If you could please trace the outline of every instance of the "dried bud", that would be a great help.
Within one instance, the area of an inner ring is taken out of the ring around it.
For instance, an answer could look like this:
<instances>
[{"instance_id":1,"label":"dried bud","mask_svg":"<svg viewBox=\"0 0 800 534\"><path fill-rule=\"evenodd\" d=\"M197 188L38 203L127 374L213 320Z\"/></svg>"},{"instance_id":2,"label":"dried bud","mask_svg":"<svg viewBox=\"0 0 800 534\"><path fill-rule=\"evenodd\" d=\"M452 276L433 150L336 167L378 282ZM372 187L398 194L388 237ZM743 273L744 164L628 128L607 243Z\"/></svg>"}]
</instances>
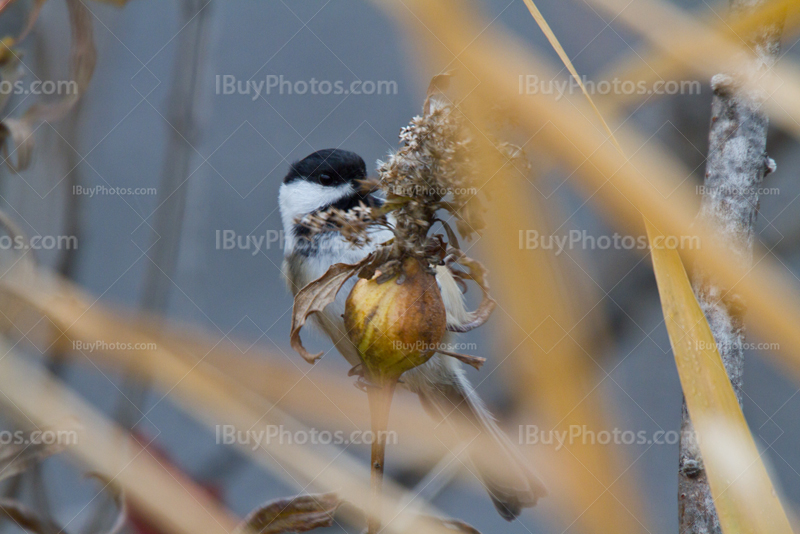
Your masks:
<instances>
[{"instance_id":1,"label":"dried bud","mask_svg":"<svg viewBox=\"0 0 800 534\"><path fill-rule=\"evenodd\" d=\"M446 329L446 312L435 277L415 258L406 258L395 276L382 283L378 283L379 272L369 280L362 279L357 282L347 299L344 318L346 329L351 340L358 349L367 371L367 377L378 385L397 380L402 373L424 363L432 356L443 337Z\"/></svg>"}]
</instances>

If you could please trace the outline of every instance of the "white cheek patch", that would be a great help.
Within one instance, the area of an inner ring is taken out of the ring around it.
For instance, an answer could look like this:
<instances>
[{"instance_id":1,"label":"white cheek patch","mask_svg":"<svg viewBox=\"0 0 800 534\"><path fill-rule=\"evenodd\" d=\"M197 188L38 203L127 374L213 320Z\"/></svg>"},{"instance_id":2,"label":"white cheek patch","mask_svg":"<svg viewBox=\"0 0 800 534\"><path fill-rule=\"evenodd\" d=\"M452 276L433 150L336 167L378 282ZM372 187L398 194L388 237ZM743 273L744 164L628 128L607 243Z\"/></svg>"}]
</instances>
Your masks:
<instances>
[{"instance_id":1,"label":"white cheek patch","mask_svg":"<svg viewBox=\"0 0 800 534\"><path fill-rule=\"evenodd\" d=\"M295 180L287 184L282 184L279 190L279 203L285 236L285 250L289 251L294 245L293 229L297 220L308 214L325 206L333 203L352 194L354 190L350 184L345 184L335 187L326 187L316 183L312 183L304 180Z\"/></svg>"}]
</instances>

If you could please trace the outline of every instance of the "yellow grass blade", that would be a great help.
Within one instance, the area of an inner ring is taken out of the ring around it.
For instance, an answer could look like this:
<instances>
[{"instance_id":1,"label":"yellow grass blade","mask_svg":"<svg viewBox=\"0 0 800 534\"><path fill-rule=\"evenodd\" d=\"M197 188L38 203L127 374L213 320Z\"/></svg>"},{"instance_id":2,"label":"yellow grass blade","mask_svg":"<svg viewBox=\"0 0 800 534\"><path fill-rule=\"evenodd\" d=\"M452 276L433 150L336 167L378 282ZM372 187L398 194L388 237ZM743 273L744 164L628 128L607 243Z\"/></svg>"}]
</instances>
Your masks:
<instances>
[{"instance_id":1,"label":"yellow grass blade","mask_svg":"<svg viewBox=\"0 0 800 534\"><path fill-rule=\"evenodd\" d=\"M645 220L652 260L661 298L661 303L689 412L698 437L717 512L724 532L729 533L748 532L764 534L780 533L791 534L791 527L758 452L724 367L707 320L698 303L677 251L652 246L654 239L665 238ZM580 78L551 30L531 0L524 0L542 30L576 80ZM601 115L587 91L583 89L584 94L596 114ZM620 146L610 133L620 153L624 155Z\"/></svg>"},{"instance_id":2,"label":"yellow grass blade","mask_svg":"<svg viewBox=\"0 0 800 534\"><path fill-rule=\"evenodd\" d=\"M695 430L722 528L725 533L792 534L792 529L757 449L719 355L714 338L704 314L696 300L678 252L661 247L650 250L667 328L687 405ZM651 241L664 236L648 223L647 232Z\"/></svg>"},{"instance_id":3,"label":"yellow grass blade","mask_svg":"<svg viewBox=\"0 0 800 534\"><path fill-rule=\"evenodd\" d=\"M161 338L152 336L136 327L136 321L122 320L114 312L63 283L37 272L26 272L25 280L9 281L15 277L8 274L0 280L0 288L6 297L0 301L5 314L12 313L16 325L27 326L26 320L36 322L35 317L26 316L32 306L47 317L56 328L56 335L68 350L74 340L86 343L100 342L107 347L139 347L132 350L108 350L107 355L92 351L91 356L107 364L123 357L133 372L147 377L175 403L214 431L218 424L230 425L238 431L263 431L267 426L284 429L294 435L299 432L311 435L311 430L276 406L207 365L203 360L210 352L210 348L192 357L177 354L196 350L198 345L179 343L179 336L168 334ZM335 492L350 503L363 509L369 494L369 468L350 454L332 445L307 446L273 438L253 448L253 443L236 441L235 445L259 464L290 484L298 485L307 491L311 488L324 492ZM405 493L396 483L385 480L383 509L397 511L383 527L387 534L404 532L410 523L419 534L441 534L449 531L443 525L422 516L442 516L437 510L423 501L401 509ZM439 451L438 457L442 456L442 446L457 452L460 444L433 430L433 425L425 418L410 419L393 409L393 426L397 418L407 425L397 429L404 443L414 443L413 447L402 447L423 452ZM13 399L24 413L41 413L29 404L32 398ZM347 507L340 512L356 525L361 519L361 513L352 507ZM85 454L89 457L99 444L89 441ZM169 503L171 486L158 497ZM123 486L141 483L138 479L123 479ZM475 447L484 447L482 438L476 440ZM179 517L164 518L180 524ZM363 398L363 412L367 411L367 402ZM176 507L174 514L184 513ZM162 330L170 330L162 324Z\"/></svg>"},{"instance_id":4,"label":"yellow grass blade","mask_svg":"<svg viewBox=\"0 0 800 534\"><path fill-rule=\"evenodd\" d=\"M717 511L724 533L750 532L765 534L778 533L791 534L791 527L759 454L723 365L707 320L697 301L677 250L651 246L655 239L664 237L645 220L653 264L665 319L689 412L698 437ZM524 0L536 20L576 80L580 78L551 30L531 0ZM596 114L601 115L585 88L583 92ZM616 144L621 154L623 149Z\"/></svg>"},{"instance_id":5,"label":"yellow grass blade","mask_svg":"<svg viewBox=\"0 0 800 534\"><path fill-rule=\"evenodd\" d=\"M771 341L780 344L781 350L767 354L783 365L800 381L800 330L796 325L796 317L800 317L800 292L791 274L756 246L754 267L744 269L719 242L715 231L694 222L699 207L695 191L684 182L691 173L647 134L626 124L617 129L615 135L623 147L632 147L630 161L620 161L619 153L587 121L592 111L583 101L568 95L558 101L546 95L530 95L520 98L516 72L537 72L543 80L555 78L555 70L546 60L530 51L527 45L505 34L501 34L470 12L448 0L427 3L417 0L405 4L409 9L384 0L373 0L379 5L394 11L398 17L408 23L420 41L428 39L442 48L461 51L457 57L479 81L476 93L487 100L507 102L510 116L530 133L536 133L537 146L554 159L575 172L570 182L581 193L592 200L612 222L638 234L642 229L642 214L646 213L649 222L666 235L696 240L703 245L683 252L684 256L696 261L716 276L720 283L742 295L751 312L748 317L753 329ZM783 90L800 103L800 85L789 80ZM480 46L473 38L483 31ZM541 128L550 122L554 128Z\"/></svg>"},{"instance_id":6,"label":"yellow grass blade","mask_svg":"<svg viewBox=\"0 0 800 534\"><path fill-rule=\"evenodd\" d=\"M657 81L676 80L687 71L687 67L669 55L668 51L681 47L682 35L671 34L672 44L644 50L638 48L629 52L612 63L597 79L631 81L652 87ZM741 40L741 36L749 35L765 24L784 17L783 39L793 36L800 28L800 12L797 8L797 0L774 0L765 3L746 15L736 17L731 20L720 20L720 15L716 13L690 14L693 19L704 19L706 25L735 42ZM632 107L642 101L660 97L661 95L644 91L637 91L632 94L609 93L597 99L605 109L612 108L616 114L622 106Z\"/></svg>"},{"instance_id":7,"label":"yellow grass blade","mask_svg":"<svg viewBox=\"0 0 800 534\"><path fill-rule=\"evenodd\" d=\"M78 428L75 444L66 450L76 456L82 464L124 488L128 498L165 532L176 534L231 534L239 521L185 477L167 469L122 430L108 420L60 382L16 354L4 340L0 340L0 404L5 405L7 413L21 418L29 425L31 421L40 428L73 430L64 426L65 421L76 421Z\"/></svg>"},{"instance_id":8,"label":"yellow grass blade","mask_svg":"<svg viewBox=\"0 0 800 534\"><path fill-rule=\"evenodd\" d=\"M639 34L653 46L691 72L708 79L721 72L734 72L744 58L753 57L753 51L742 43L741 37L731 37L729 32L719 32L697 20L670 3L656 0L587 0L593 5L601 9L620 23ZM776 64L759 72L759 76L746 82L751 88L768 96L764 104L771 121L800 139L800 101L796 92L800 86L800 69L790 62L781 61ZM791 0L786 7L795 16L800 4L797 0Z\"/></svg>"},{"instance_id":9,"label":"yellow grass blade","mask_svg":"<svg viewBox=\"0 0 800 534\"><path fill-rule=\"evenodd\" d=\"M538 256L552 255L546 250L518 250L517 233L520 228L539 228L537 219L542 215L532 209L528 198L518 192L525 189L520 180L511 180L504 174L495 178L502 186L493 191L494 209L489 209L485 239L481 240L491 261L492 285L503 312L508 318L497 345L514 349L509 359L515 380L524 384L526 414L537 413L536 425L564 433L579 427L596 433L614 427L616 423L602 410L607 401L595 386L598 379L591 347L581 345L584 341L571 335L571 328L576 322L559 308L546 305L559 296L559 286L568 282L557 273L544 271L547 261ZM628 463L619 448L599 447L582 440L566 442L561 450L555 452L549 447L535 447L531 453L540 457L545 466L544 479L566 525L576 521L578 531L600 533L625 532L630 534L647 532L649 523L634 484L622 476Z\"/></svg>"},{"instance_id":10,"label":"yellow grass blade","mask_svg":"<svg viewBox=\"0 0 800 534\"><path fill-rule=\"evenodd\" d=\"M521 46L500 35L484 35L484 46L472 46L471 36L485 28L485 24L477 21L471 13L446 0L434 3L417 0L405 3L415 15L406 19L413 27L420 23L426 31L435 36L445 49L462 51L458 57L480 81L478 92L488 102L505 99L512 103L512 113L532 130L540 132L537 138L547 149L554 150L566 161L574 161L585 179L591 195L605 201L615 215L624 214L624 220L631 225L644 214L654 227L668 229L670 235L694 235L690 229L696 210L691 194L676 185L683 181L684 171L670 157L647 146L638 149L634 162L620 161L618 153L611 153L591 128L586 127L586 107L572 101L562 105L541 97L522 100L515 97L516 87L512 87L509 73L528 72L552 72L538 57L536 62L528 55L526 65L519 62ZM732 287L737 286L759 301L759 310L774 306L774 301L763 300L763 294L755 297L754 285L740 266L729 260L727 252L718 244L713 231L699 226L702 246L696 253L708 262L710 268ZM757 279L760 290L786 278L774 275ZM793 346L799 346L797 337L784 323L780 333L793 339ZM788 300L784 295L776 298L797 311L797 301ZM627 143L634 147L635 133L623 129ZM554 133L539 128L540 124L549 122L555 124ZM709 467L718 475L731 465ZM693 293L682 290L680 294L696 303ZM797 94L799 86L790 83L788 91ZM519 288L514 288L519 299L524 294ZM730 456L720 455L714 461L726 459ZM760 327L772 327L762 320ZM775 298L773 286L768 292ZM513 201L513 193L506 202ZM397 10L402 18L406 14ZM735 270L739 277L731 276Z\"/></svg>"},{"instance_id":11,"label":"yellow grass blade","mask_svg":"<svg viewBox=\"0 0 800 534\"><path fill-rule=\"evenodd\" d=\"M622 155L623 152L613 133L588 92L582 80L562 46L536 5L532 0L524 0L526 6L553 48L557 53L567 69L579 85L584 95L605 129L613 143Z\"/></svg>"},{"instance_id":12,"label":"yellow grass blade","mask_svg":"<svg viewBox=\"0 0 800 534\"><path fill-rule=\"evenodd\" d=\"M724 533L748 532L764 534L781 533L788 534L792 533L790 525L760 457L725 370L708 323L698 303L677 251L652 246L654 239L663 238L645 219L652 260L661 298L661 303L689 412L697 432L717 511ZM551 30L531 0L524 0L542 30L576 80L580 78ZM596 114L601 115L585 88L583 92ZM621 148L609 131L620 153L624 155Z\"/></svg>"}]
</instances>

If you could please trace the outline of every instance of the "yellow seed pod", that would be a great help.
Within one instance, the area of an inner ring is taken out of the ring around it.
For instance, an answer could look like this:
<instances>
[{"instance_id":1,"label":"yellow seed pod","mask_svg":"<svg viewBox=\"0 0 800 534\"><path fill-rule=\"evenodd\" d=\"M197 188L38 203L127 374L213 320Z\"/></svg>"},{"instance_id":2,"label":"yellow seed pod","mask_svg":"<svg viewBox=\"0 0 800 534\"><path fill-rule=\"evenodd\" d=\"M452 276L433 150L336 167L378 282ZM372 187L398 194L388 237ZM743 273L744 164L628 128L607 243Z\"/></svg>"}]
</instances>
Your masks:
<instances>
[{"instance_id":1,"label":"yellow seed pod","mask_svg":"<svg viewBox=\"0 0 800 534\"><path fill-rule=\"evenodd\" d=\"M347 299L344 318L346 329L351 340L358 349L370 379L379 383L397 380L402 373L426 362L432 355L445 334L446 326L446 312L436 280L415 258L405 258L397 276L380 284L376 280L377 274L370 280L362 279L357 282Z\"/></svg>"}]
</instances>

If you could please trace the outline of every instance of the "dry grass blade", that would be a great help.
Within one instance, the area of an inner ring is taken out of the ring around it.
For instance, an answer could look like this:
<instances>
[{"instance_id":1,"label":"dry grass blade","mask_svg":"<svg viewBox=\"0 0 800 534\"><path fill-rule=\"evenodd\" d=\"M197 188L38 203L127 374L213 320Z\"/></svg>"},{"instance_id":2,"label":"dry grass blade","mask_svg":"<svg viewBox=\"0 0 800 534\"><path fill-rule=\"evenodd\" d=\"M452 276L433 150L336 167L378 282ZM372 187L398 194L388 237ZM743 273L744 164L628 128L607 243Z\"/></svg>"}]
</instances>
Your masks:
<instances>
[{"instance_id":1,"label":"dry grass blade","mask_svg":"<svg viewBox=\"0 0 800 534\"><path fill-rule=\"evenodd\" d=\"M603 116L598 109L588 92L581 78L556 36L535 4L532 0L524 0L525 3L531 14L566 67L574 79L579 85L584 95L612 141L622 154L622 149L619 145L612 131Z\"/></svg>"},{"instance_id":2,"label":"dry grass blade","mask_svg":"<svg viewBox=\"0 0 800 534\"><path fill-rule=\"evenodd\" d=\"M641 35L662 52L695 74L710 79L720 72L736 72L743 58L751 58L758 52L743 44L743 37L720 32L703 24L669 3L656 0L638 0L634 2L619 0L590 0L590 3L600 8L621 23ZM800 138L800 69L788 62L781 62L775 65L767 65L755 76L744 82L753 90L769 96L764 103L772 122ZM794 0L787 7L795 14L800 4Z\"/></svg>"},{"instance_id":3,"label":"dry grass blade","mask_svg":"<svg viewBox=\"0 0 800 534\"><path fill-rule=\"evenodd\" d=\"M58 354L74 358L75 363L93 364L116 370L129 369L144 379L156 381L164 390L169 390L187 374L211 377L225 390L261 399L260 409L274 414L279 425L282 411L270 403L280 401L281 406L300 414L318 426L331 429L364 430L369 424L364 396L347 379L316 374L313 380L294 365L287 365L283 356L251 348L245 356L232 341L219 339L194 329L180 329L175 326L165 327L163 320L152 320L120 313L103 306L68 283L36 271L27 281L13 284L8 274L0 285L0 305L4 320L12 320L17 327L33 328L45 316L56 325L56 330L28 331L28 339L38 339L46 345L54 342L63 349ZM419 429L421 436L430 438L423 447L410 449L403 448L397 452L407 461L427 463L447 451L430 433L434 425L420 425L420 420L428 422L416 399L405 398L397 403L403 408L394 417L403 429ZM129 351L73 351L73 342L94 343L100 340L111 346L135 345L147 349Z\"/></svg>"},{"instance_id":4,"label":"dry grass blade","mask_svg":"<svg viewBox=\"0 0 800 534\"><path fill-rule=\"evenodd\" d=\"M59 429L63 420L77 419L83 428L75 445L69 449L83 464L123 487L134 505L147 512L152 521L166 532L177 534L230 534L239 522L180 473L169 471L120 429L110 422L57 380L50 377L34 365L26 362L3 342L0 363L0 388L3 392L0 401L10 413L19 414L18 410L40 427Z\"/></svg>"},{"instance_id":5,"label":"dry grass blade","mask_svg":"<svg viewBox=\"0 0 800 534\"><path fill-rule=\"evenodd\" d=\"M238 529L244 532L250 531L260 534L280 534L294 532L305 532L318 528L331 527L334 523L334 514L343 502L335 493L312 495L302 495L290 498L283 498L274 500L251 512Z\"/></svg>"},{"instance_id":6,"label":"dry grass blade","mask_svg":"<svg viewBox=\"0 0 800 534\"><path fill-rule=\"evenodd\" d=\"M85 297L66 284L56 286L60 290L43 294L45 288L53 289L54 281L42 276L27 281L32 285L12 284L6 275L2 285L7 297L15 296L45 314L62 333L60 342L69 346L69 341L95 342L101 340L110 345L153 347L135 351L111 351L103 355L105 364L123 358L132 363L131 370L149 378L185 410L213 429L222 421L239 430L253 429L256 425L273 425L293 432L310 430L281 410L202 362L176 355L192 351L192 344L176 342L176 337L155 338L134 327L135 321L123 320L91 299ZM338 448L331 446L312 449L273 440L258 448L236 441L242 451L289 484L311 484L321 492L336 492L355 506L365 510L369 494L369 468ZM170 506L151 508L151 513L166 514L157 518L174 528L166 528L171 532L186 532L175 527L183 525L181 517L187 514L200 525L205 521L199 512ZM420 534L434 534L443 532L443 526L401 511L383 526L386 533L400 532L397 525L402 521L415 520ZM409 425L398 431L411 433L419 447L441 448L442 444L432 433L424 431L418 420L409 421ZM394 483L387 480L384 485L383 510L397 509L405 493ZM116 478L131 497L140 497L140 481L126 470ZM171 502L174 485L162 487L162 493L150 497L167 503ZM18 384L35 382L32 378L18 379L6 373L0 380L0 387L5 392L4 380L17 380ZM7 300L3 302L6 313L20 314L19 305ZM350 510L346 516L355 524L363 519L363 514ZM435 514L437 510L423 504L419 510L430 515ZM12 399L21 406L28 406L31 397L20 400ZM2 363L10 361L10 356L0 363L0 374L5 368ZM85 452L95 444L87 444L80 452ZM211 502L209 514L217 509ZM100 358L100 353L94 352L91 356ZM48 417L61 412L54 410Z\"/></svg>"},{"instance_id":7,"label":"dry grass blade","mask_svg":"<svg viewBox=\"0 0 800 534\"><path fill-rule=\"evenodd\" d=\"M480 45L471 41L487 26L471 13L448 0L430 4L415 0L407 4L419 18L409 16L409 10L398 11L399 17L407 17L411 25L425 24L425 28L418 34L422 39L432 33L451 50L464 50L458 57L481 82L476 91L489 101L505 100L519 124L537 135L537 145L576 170L573 182L586 197L591 197L612 221L638 233L642 228L641 219L644 214L650 223L665 235L697 242L702 246L682 250L684 257L701 262L725 287L734 289L747 301L750 312L748 320L755 330L781 346L781 351L768 353L800 379L800 330L796 328L795 318L800 316L800 294L784 268L768 258L763 250L755 250L756 264L752 269L744 269L719 242L715 232L702 225L694 224L698 203L694 191L683 183L690 172L658 146L657 142L626 125L615 131L622 147L640 147L629 151L630 160L620 161L618 150L609 144L606 136L598 134L587 120L592 114L591 108L580 100L569 96L557 101L545 95L532 95L519 99L516 72L538 72L543 80L555 77L554 69L543 59L530 53L522 44L489 28L483 33ZM787 80L783 90L794 94L796 102L800 102L800 85ZM555 128L540 128L550 122ZM380 2L384 6L395 7L390 3Z\"/></svg>"},{"instance_id":8,"label":"dry grass blade","mask_svg":"<svg viewBox=\"0 0 800 534\"><path fill-rule=\"evenodd\" d=\"M0 481L17 475L28 470L34 464L38 463L51 456L59 453L64 450L64 446L58 445L30 444L25 446L9 445L11 444L0 447Z\"/></svg>"},{"instance_id":9,"label":"dry grass blade","mask_svg":"<svg viewBox=\"0 0 800 534\"><path fill-rule=\"evenodd\" d=\"M791 534L791 527L754 442L716 347L716 343L703 312L696 300L677 251L655 247L651 252L666 324L686 401L705 465L720 522L725 533ZM663 236L648 224L648 233L651 240Z\"/></svg>"},{"instance_id":10,"label":"dry grass blade","mask_svg":"<svg viewBox=\"0 0 800 534\"><path fill-rule=\"evenodd\" d=\"M535 254L547 254L544 250L521 254L515 249L517 228L536 228L537 216L531 213L529 199L520 197L517 188L523 186L511 179L493 197L493 201L504 208L491 210L485 242L491 246L489 255L494 258L493 269L504 312L514 320L502 334L503 344L512 347L511 360L515 364L512 378L522 383L519 387L528 412L541 414L544 420L537 425L563 432L578 427L599 430L615 426L601 410L604 403L598 390L594 389L594 364L579 340L565 334L576 321L560 309L541 304L559 298L559 287L563 282L558 273L541 269L548 262L536 259ZM560 455L543 447L536 447L535 453L547 467L543 473L549 492L557 499L564 524L576 521L584 532L646 532L640 522L647 523L635 489L619 476L627 464L618 449L596 447L578 440L566 444Z\"/></svg>"},{"instance_id":11,"label":"dry grass blade","mask_svg":"<svg viewBox=\"0 0 800 534\"><path fill-rule=\"evenodd\" d=\"M439 349L437 352L444 355L454 358L466 364L471 366L477 370L480 370L483 365L486 361L486 358L463 354Z\"/></svg>"},{"instance_id":12,"label":"dry grass blade","mask_svg":"<svg viewBox=\"0 0 800 534\"><path fill-rule=\"evenodd\" d=\"M684 394L693 422L697 416L713 422L721 415L726 417L733 439L728 445L746 451L755 449L753 440L725 371L706 318L699 305L686 275L678 251L653 246L654 239L664 240L664 236L655 233L651 226L646 225L652 260L662 298L661 302L673 351L678 347L684 352L675 354L684 389ZM760 465L760 470L747 483L751 493L727 492L728 486L721 490L721 481L738 480L742 475L726 478L723 473L730 473L731 467L718 459L727 457L720 452L708 464L717 467L716 472L709 474L717 510L725 532L739 532L741 527L747 532L786 532L789 527L785 514L759 457L749 458L744 453L740 459L749 460L738 465ZM763 523L763 516L735 517L735 511L745 512L760 509L775 520L772 524ZM551 42L575 78L580 79L558 44L556 37L549 32ZM690 325L706 337L693 343L684 343L688 333L685 328ZM683 379L688 372L696 379L712 384L711 388L688 387L691 379ZM584 94L595 112L600 113L585 89ZM715 361L719 365L702 367L698 362ZM545 24L540 14L533 13L540 26ZM717 395L710 395L714 388L722 389ZM622 150L614 138L615 145L624 157Z\"/></svg>"},{"instance_id":13,"label":"dry grass blade","mask_svg":"<svg viewBox=\"0 0 800 534\"><path fill-rule=\"evenodd\" d=\"M546 250L532 250L521 253L517 238L520 229L543 228L541 210L531 206L530 197L518 192L526 189L524 179L512 169L504 169L505 160L495 160L497 152L485 145L482 175L493 181L492 209L488 210L485 238L481 242L490 244L494 284L504 298L499 300L506 315L511 318L501 344L513 349L510 359L515 364L512 378L516 381L529 411L541 414L544 426L563 432L574 426L598 430L614 426L603 413L600 392L594 388L594 364L581 344L585 340L568 335L581 320L573 316L564 298L566 282ZM544 479L557 504L564 525L576 524L583 532L646 532L646 522L636 490L621 476L627 464L616 449L598 447L577 441L566 444L560 453L537 447L536 454L542 461ZM422 40L433 35L431 47L440 51L439 39L445 44L444 61L460 61L480 79L478 89L490 104L509 97L485 86L485 72L475 71L469 57L479 48L472 38L480 33L479 23L467 22L465 6L456 2L420 2L405 2L412 12L388 1L380 3L409 22L413 36ZM530 69L515 71L500 68L504 58L510 57L507 49L490 60L497 67L492 74L504 82L513 80L509 72L537 72ZM487 105L465 111L480 129ZM456 59L449 55L448 50L462 51ZM581 123L586 126L591 110Z\"/></svg>"},{"instance_id":14,"label":"dry grass blade","mask_svg":"<svg viewBox=\"0 0 800 534\"><path fill-rule=\"evenodd\" d=\"M672 44L644 51L639 49L632 51L614 62L598 79L605 80L618 79L624 81L630 80L651 87L658 81L676 80L687 70L686 65L673 58L668 51L681 47L682 34L669 33L669 37L674 40ZM800 30L800 10L796 10L797 0L774 0L758 7L751 13L720 22L716 13L704 16L699 14L692 19L705 18L705 24L721 34L738 41L740 35L751 35L757 28L783 18L783 37L785 38ZM633 106L643 99L649 99L660 96L650 91L637 91L632 94L618 94L613 92L600 97L601 104L612 109L622 106ZM667 52L662 51L663 47Z\"/></svg>"}]
</instances>

